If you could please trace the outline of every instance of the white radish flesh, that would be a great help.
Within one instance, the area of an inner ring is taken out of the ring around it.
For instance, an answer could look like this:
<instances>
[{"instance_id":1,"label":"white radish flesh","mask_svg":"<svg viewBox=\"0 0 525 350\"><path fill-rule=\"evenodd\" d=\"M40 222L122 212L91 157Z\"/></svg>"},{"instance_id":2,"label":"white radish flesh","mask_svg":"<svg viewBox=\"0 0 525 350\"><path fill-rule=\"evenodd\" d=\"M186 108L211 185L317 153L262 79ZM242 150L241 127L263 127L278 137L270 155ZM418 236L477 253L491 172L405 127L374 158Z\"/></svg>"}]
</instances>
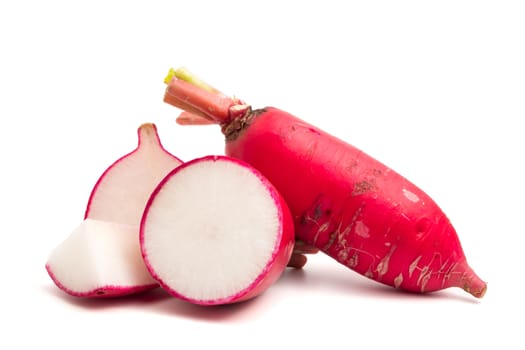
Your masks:
<instances>
[{"instance_id":1,"label":"white radish flesh","mask_svg":"<svg viewBox=\"0 0 525 350\"><path fill-rule=\"evenodd\" d=\"M101 176L92 190L84 217L94 219L133 225L139 225L145 205L149 196L155 187L168 172L182 163L179 159L164 149L160 141L155 125L151 123L145 123L138 128L138 145L135 150L115 161Z\"/></svg>"},{"instance_id":2,"label":"white radish flesh","mask_svg":"<svg viewBox=\"0 0 525 350\"><path fill-rule=\"evenodd\" d=\"M292 220L288 208L274 187L257 171L246 164L223 156L208 156L188 162L169 173L155 190L148 203L142 219L140 236L143 258L152 276L171 294L197 304L212 305L237 302L252 298L266 290L283 272L292 252L294 240Z\"/></svg>"},{"instance_id":3,"label":"white radish flesh","mask_svg":"<svg viewBox=\"0 0 525 350\"><path fill-rule=\"evenodd\" d=\"M60 244L51 253L46 264L46 268L50 276L57 286L68 294L79 297L111 297L132 294L158 287L157 283L151 276L145 266L141 256L138 237L138 226L125 225L90 219L86 219Z\"/></svg>"}]
</instances>

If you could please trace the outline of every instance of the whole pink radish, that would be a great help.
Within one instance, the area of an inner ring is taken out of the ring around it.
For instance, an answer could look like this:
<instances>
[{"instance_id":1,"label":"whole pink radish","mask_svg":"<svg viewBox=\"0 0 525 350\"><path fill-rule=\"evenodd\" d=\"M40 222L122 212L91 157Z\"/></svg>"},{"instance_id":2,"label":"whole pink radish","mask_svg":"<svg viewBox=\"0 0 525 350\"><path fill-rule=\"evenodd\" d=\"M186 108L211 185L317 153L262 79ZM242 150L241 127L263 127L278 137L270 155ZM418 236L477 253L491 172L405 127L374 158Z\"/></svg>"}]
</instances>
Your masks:
<instances>
[{"instance_id":1,"label":"whole pink radish","mask_svg":"<svg viewBox=\"0 0 525 350\"><path fill-rule=\"evenodd\" d=\"M143 259L152 276L172 295L196 304L207 305L229 304L254 298L269 288L283 272L290 258L294 243L294 233L291 215L284 201L273 185L256 170L244 162L224 156L208 156L190 161L173 170L160 183L148 201L141 223L140 242Z\"/></svg>"},{"instance_id":2,"label":"whole pink radish","mask_svg":"<svg viewBox=\"0 0 525 350\"><path fill-rule=\"evenodd\" d=\"M242 101L230 98L198 80L186 71L172 71L166 80L167 86L164 101L186 111L178 119L179 124L219 124L226 138L226 154L247 162L263 173L284 197L293 215L296 237L318 248L342 264L373 280L408 291L424 293L458 286L479 299L486 293L486 283L477 276L468 264L456 232L450 221L440 208L425 192L393 170L355 147L277 108L269 107L254 110Z\"/></svg>"},{"instance_id":3,"label":"whole pink radish","mask_svg":"<svg viewBox=\"0 0 525 350\"><path fill-rule=\"evenodd\" d=\"M148 199L155 187L166 174L182 162L162 147L155 125L151 123L145 123L138 128L138 145L136 149L120 158L104 171L94 186L88 202L84 221L61 243L51 253L46 264L46 268L54 283L66 293L79 297L114 297L132 294L158 287L158 283L151 277L145 266L140 253L139 240L139 230L141 218Z\"/></svg>"}]
</instances>

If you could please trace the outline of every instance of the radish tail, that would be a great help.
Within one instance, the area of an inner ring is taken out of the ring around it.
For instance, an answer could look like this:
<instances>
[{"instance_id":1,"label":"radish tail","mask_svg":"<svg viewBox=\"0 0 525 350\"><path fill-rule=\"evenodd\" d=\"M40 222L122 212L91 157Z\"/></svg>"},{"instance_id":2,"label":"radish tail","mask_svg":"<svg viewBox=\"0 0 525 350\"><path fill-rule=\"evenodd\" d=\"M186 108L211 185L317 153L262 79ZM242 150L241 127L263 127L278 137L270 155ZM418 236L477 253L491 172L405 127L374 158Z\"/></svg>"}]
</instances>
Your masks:
<instances>
[{"instance_id":1,"label":"radish tail","mask_svg":"<svg viewBox=\"0 0 525 350\"><path fill-rule=\"evenodd\" d=\"M444 285L447 287L459 287L472 295L477 298L481 298L485 295L487 288L487 283L480 279L476 274L464 260L462 263L458 263L453 270L449 272L444 281Z\"/></svg>"}]
</instances>

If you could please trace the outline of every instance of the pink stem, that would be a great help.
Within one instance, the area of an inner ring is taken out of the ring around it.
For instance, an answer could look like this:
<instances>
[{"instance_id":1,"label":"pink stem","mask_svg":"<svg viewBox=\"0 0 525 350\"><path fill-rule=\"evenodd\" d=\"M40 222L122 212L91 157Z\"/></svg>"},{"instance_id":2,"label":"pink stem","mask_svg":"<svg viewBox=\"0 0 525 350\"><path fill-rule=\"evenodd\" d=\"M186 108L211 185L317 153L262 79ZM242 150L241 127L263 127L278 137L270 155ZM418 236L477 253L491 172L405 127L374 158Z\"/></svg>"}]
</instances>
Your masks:
<instances>
[{"instance_id":1,"label":"pink stem","mask_svg":"<svg viewBox=\"0 0 525 350\"><path fill-rule=\"evenodd\" d=\"M165 93L164 98L164 102L165 102L182 110L185 112L194 116L198 116L200 118L205 119L210 121L210 123L215 123L212 118L211 118L206 114L202 112L194 107L179 99L167 93Z\"/></svg>"},{"instance_id":2,"label":"pink stem","mask_svg":"<svg viewBox=\"0 0 525 350\"><path fill-rule=\"evenodd\" d=\"M176 118L176 122L181 125L206 125L215 124L215 122L207 117L204 117L200 115L188 112L189 111L184 111Z\"/></svg>"},{"instance_id":3,"label":"pink stem","mask_svg":"<svg viewBox=\"0 0 525 350\"><path fill-rule=\"evenodd\" d=\"M205 90L188 82L174 78L168 83L164 98L164 101L177 107L182 106L186 106L183 109L191 113L206 117L216 123L221 124L227 123L230 118L230 109L235 103L231 98Z\"/></svg>"}]
</instances>

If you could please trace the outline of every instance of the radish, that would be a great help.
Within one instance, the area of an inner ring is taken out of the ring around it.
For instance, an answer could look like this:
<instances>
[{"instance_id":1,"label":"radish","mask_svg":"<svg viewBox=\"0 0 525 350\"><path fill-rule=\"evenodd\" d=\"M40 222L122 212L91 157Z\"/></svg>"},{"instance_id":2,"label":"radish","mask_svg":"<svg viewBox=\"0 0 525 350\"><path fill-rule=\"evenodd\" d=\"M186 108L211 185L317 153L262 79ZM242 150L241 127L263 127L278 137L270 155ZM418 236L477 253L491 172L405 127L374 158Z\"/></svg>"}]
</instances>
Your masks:
<instances>
[{"instance_id":1,"label":"radish","mask_svg":"<svg viewBox=\"0 0 525 350\"><path fill-rule=\"evenodd\" d=\"M150 197L143 215L140 232L140 244L144 261L151 274L170 294L196 304L207 305L227 304L248 300L262 293L277 280L287 265L293 249L294 235L292 219L288 208L276 189L257 170L238 160L222 156L205 156L188 162L171 171L161 182Z\"/></svg>"},{"instance_id":2,"label":"radish","mask_svg":"<svg viewBox=\"0 0 525 350\"><path fill-rule=\"evenodd\" d=\"M104 171L96 183L91 193L85 213L85 220L71 235L53 251L46 265L49 274L57 286L71 295L85 297L113 297L131 294L158 287L158 283L150 276L142 260L139 245L139 228L142 215L147 201L154 188L167 173L183 162L168 152L162 147L155 124L145 123L138 128L138 145L135 150L120 158Z\"/></svg>"},{"instance_id":3,"label":"radish","mask_svg":"<svg viewBox=\"0 0 525 350\"><path fill-rule=\"evenodd\" d=\"M138 128L138 145L136 149L116 161L106 169L95 185L91 193L85 213L85 218L89 218L119 223L139 226L143 211L148 198L155 187L168 172L182 163L179 159L164 149L162 145L155 125L151 123L145 123Z\"/></svg>"},{"instance_id":4,"label":"radish","mask_svg":"<svg viewBox=\"0 0 525 350\"><path fill-rule=\"evenodd\" d=\"M142 292L157 287L157 282L151 277L144 264L140 252L138 234L138 227L90 219L86 219L60 244L51 253L46 264L46 269L54 282L60 289L73 296L80 297L111 297L127 295Z\"/></svg>"},{"instance_id":5,"label":"radish","mask_svg":"<svg viewBox=\"0 0 525 350\"><path fill-rule=\"evenodd\" d=\"M187 72L171 70L165 81L168 85L163 100L185 111L178 118L179 124L219 124L226 138L226 154L249 163L269 179L286 200L294 219L296 237L318 248L342 264L359 273L378 282L412 292L424 293L452 287L460 287L479 299L485 294L486 285L468 265L456 232L449 220L435 202L420 189L396 172L353 146L277 108L269 107L254 110L247 104L237 99L229 98Z\"/></svg>"}]
</instances>

